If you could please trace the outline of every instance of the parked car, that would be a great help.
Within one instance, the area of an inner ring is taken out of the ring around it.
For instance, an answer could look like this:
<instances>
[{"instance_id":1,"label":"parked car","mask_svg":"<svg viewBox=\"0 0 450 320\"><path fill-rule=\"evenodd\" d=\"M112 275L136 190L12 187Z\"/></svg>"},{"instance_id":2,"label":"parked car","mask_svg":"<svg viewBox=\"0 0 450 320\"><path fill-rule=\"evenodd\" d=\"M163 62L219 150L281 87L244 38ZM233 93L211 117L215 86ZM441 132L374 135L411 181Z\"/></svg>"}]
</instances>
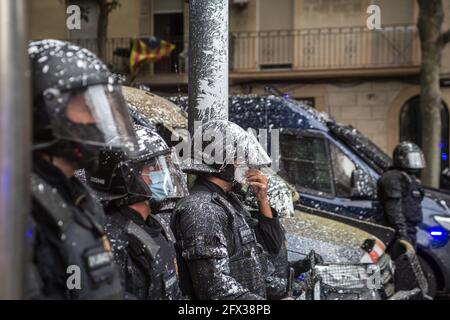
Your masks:
<instances>
[{"instance_id":1,"label":"parked car","mask_svg":"<svg viewBox=\"0 0 450 320\"><path fill-rule=\"evenodd\" d=\"M302 275L300 281L304 281L310 289L305 291L304 299L351 300L405 299L420 298L421 290L426 291L426 281L424 277L420 280L414 272L408 267L398 273L395 264L386 249L394 238L395 231L390 228L377 225L373 225L369 222L359 222L370 226L382 236L383 241L372 234L361 229L326 217L322 217L309 210L296 210L289 206L298 195L287 182L270 169L263 169L265 174L269 177L269 187L268 191L270 205L277 210L281 218L281 222L286 232L288 257L289 261L294 262L307 257L312 250L319 254L324 261L316 265L308 274ZM247 191L244 202L250 211L257 210L257 201L251 191ZM408 272L407 283L395 276L402 272ZM311 284L311 276L318 284L319 293ZM276 261L272 260L276 266Z\"/></svg>"}]
</instances>

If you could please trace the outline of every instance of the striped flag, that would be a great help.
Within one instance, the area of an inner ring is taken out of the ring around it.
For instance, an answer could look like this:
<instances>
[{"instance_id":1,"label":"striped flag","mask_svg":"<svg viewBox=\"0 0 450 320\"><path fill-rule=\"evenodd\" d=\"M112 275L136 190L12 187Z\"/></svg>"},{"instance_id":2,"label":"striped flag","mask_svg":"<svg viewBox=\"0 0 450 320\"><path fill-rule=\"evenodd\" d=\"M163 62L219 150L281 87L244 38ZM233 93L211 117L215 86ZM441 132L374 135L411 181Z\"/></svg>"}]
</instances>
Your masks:
<instances>
[{"instance_id":1,"label":"striped flag","mask_svg":"<svg viewBox=\"0 0 450 320\"><path fill-rule=\"evenodd\" d=\"M161 40L155 37L149 37L151 38L139 39L133 39L131 44L130 63L130 72L133 78L137 75L140 65L147 62L152 62L157 61L165 57L169 56L171 52L175 49L175 45L163 40Z\"/></svg>"}]
</instances>

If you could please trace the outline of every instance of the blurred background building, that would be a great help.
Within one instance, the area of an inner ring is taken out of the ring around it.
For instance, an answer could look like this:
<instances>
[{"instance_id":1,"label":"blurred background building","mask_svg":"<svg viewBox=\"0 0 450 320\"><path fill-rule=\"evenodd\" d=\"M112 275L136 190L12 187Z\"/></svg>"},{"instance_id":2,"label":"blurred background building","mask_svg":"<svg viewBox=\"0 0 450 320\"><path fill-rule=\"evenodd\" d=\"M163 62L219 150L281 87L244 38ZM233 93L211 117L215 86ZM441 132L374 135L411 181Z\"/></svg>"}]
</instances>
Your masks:
<instances>
[{"instance_id":1,"label":"blurred background building","mask_svg":"<svg viewBox=\"0 0 450 320\"><path fill-rule=\"evenodd\" d=\"M418 8L415 0L230 0L230 92L234 94L267 94L264 88L268 85L296 99L302 100L319 110L328 112L338 121L349 123L367 135L384 150L390 153L399 140L411 140L421 145L421 121L419 113L419 86L420 46L416 25ZM188 4L182 0L120 0L120 6L109 15L106 61L116 72L128 72L128 58L122 54L130 49L130 40L134 38L154 36L175 44L176 48L169 57L147 66L140 71L137 81L148 85L154 92L167 96L187 93L187 82ZM66 39L96 51L98 8L94 0L29 0L30 34L32 39L51 38ZM449 142L450 70L450 46L442 54L441 85L443 102L441 111L442 127L441 159L443 167L448 167ZM84 8L81 30L66 30L66 7L71 4L77 4ZM367 8L371 3L381 7L381 30L369 30L365 24L368 17ZM444 1L445 13L444 29L450 28L450 1Z\"/></svg>"}]
</instances>

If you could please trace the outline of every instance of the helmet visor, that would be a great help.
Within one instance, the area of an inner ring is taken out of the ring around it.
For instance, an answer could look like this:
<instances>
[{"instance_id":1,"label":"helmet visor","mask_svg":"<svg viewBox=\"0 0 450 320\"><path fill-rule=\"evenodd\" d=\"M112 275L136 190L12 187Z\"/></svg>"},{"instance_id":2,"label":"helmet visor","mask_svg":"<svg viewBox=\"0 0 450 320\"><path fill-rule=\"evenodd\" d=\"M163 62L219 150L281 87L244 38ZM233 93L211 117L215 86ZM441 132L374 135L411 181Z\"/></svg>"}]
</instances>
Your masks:
<instances>
[{"instance_id":1,"label":"helmet visor","mask_svg":"<svg viewBox=\"0 0 450 320\"><path fill-rule=\"evenodd\" d=\"M188 191L186 179L186 175L180 170L176 156L174 152L173 152L156 157L148 166L148 177L152 194L151 199L157 202L163 201L167 199L176 199L181 198L187 195Z\"/></svg>"},{"instance_id":2,"label":"helmet visor","mask_svg":"<svg viewBox=\"0 0 450 320\"><path fill-rule=\"evenodd\" d=\"M181 198L187 195L188 191L186 179L186 175L179 169L178 162L175 153L174 152L158 156L149 160L136 163L130 161L122 166L123 174L128 192L128 194L150 197L154 202L160 202L170 198Z\"/></svg>"},{"instance_id":3,"label":"helmet visor","mask_svg":"<svg viewBox=\"0 0 450 320\"><path fill-rule=\"evenodd\" d=\"M409 153L408 153L406 158L408 166L408 168L413 169L421 169L425 168L425 160L423 154L420 152L411 152Z\"/></svg>"},{"instance_id":4,"label":"helmet visor","mask_svg":"<svg viewBox=\"0 0 450 320\"><path fill-rule=\"evenodd\" d=\"M51 108L55 133L61 138L79 142L85 144L96 145L104 147L113 147L122 148L126 151L131 151L135 150L137 145L136 138L128 111L127 106L122 94L120 86L116 85L94 85L86 88L82 91L76 94L63 94L50 102L67 106L63 108Z\"/></svg>"}]
</instances>

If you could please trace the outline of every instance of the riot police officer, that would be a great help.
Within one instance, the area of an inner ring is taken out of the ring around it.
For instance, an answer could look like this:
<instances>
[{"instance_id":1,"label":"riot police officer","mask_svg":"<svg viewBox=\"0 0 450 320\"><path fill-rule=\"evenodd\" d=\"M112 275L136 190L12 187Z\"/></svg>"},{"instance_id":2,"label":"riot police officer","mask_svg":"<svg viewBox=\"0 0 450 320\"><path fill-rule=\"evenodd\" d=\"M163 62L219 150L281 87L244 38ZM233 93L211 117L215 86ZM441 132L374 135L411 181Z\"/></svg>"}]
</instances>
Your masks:
<instances>
[{"instance_id":1,"label":"riot police officer","mask_svg":"<svg viewBox=\"0 0 450 320\"><path fill-rule=\"evenodd\" d=\"M386 220L397 232L397 237L406 245L408 243L415 246L416 240L416 227L422 220L422 211L421 204L424 194L422 189L420 183L415 176L425 167L425 162L423 154L420 148L415 144L411 142L402 142L394 148L393 157L393 167L388 170L383 174L378 183L379 197L382 203Z\"/></svg>"},{"instance_id":2,"label":"riot police officer","mask_svg":"<svg viewBox=\"0 0 450 320\"><path fill-rule=\"evenodd\" d=\"M177 248L180 259L180 272L182 276L182 287L185 294L194 299L266 299L267 255L256 239L255 229L266 236L266 244L277 254L284 238L276 214L269 205L267 194L267 178L257 169L270 164L270 158L253 136L235 124L225 120L212 120L200 127L193 136L192 160L184 166L184 171L196 175L195 185L190 189L190 195L182 199L178 202L173 215L173 227L177 241ZM254 190L259 204L259 214L253 229L247 222L248 213L232 189L233 183L243 177ZM214 141L210 143L202 137L213 137ZM198 141L202 141L199 148L197 146Z\"/></svg>"},{"instance_id":3,"label":"riot police officer","mask_svg":"<svg viewBox=\"0 0 450 320\"><path fill-rule=\"evenodd\" d=\"M33 136L32 211L27 232L29 259L26 297L31 298L72 299L92 299L121 298L122 291L118 269L113 260L108 240L103 229L104 213L99 203L91 197L91 191L80 183L73 175L75 170L81 168L95 169L100 148L104 147L131 150L136 146L136 140L121 91L105 65L92 52L66 42L51 40L31 42L28 49L32 73L33 105Z\"/></svg>"},{"instance_id":4,"label":"riot police officer","mask_svg":"<svg viewBox=\"0 0 450 320\"><path fill-rule=\"evenodd\" d=\"M111 242L115 260L119 264L124 282L126 299L152 299L156 300L169 299L181 299L182 295L178 283L178 275L174 242L174 236L154 214L153 209L169 197L182 196L187 195L187 187L181 171L177 166L175 157L171 150L161 137L154 131L148 128L136 125L136 133L138 137L139 150L128 155L121 152L105 150L100 156L100 165L97 171L85 174L87 182L104 202L106 217L106 230Z\"/></svg>"}]
</instances>

